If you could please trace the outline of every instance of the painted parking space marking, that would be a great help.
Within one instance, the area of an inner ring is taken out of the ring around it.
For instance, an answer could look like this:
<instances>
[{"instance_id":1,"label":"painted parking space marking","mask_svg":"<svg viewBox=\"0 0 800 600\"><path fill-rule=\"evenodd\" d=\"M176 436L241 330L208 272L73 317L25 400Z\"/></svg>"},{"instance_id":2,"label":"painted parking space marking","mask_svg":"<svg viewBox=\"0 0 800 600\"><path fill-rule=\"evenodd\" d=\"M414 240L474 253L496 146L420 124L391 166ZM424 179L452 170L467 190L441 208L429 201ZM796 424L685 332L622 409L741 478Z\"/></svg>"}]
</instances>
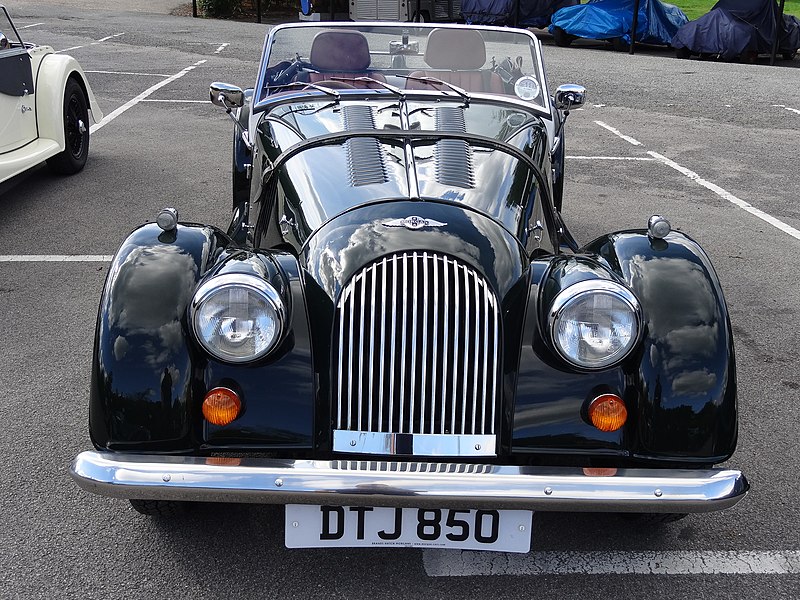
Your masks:
<instances>
[{"instance_id":1,"label":"painted parking space marking","mask_svg":"<svg viewBox=\"0 0 800 600\"><path fill-rule=\"evenodd\" d=\"M229 43L223 43L215 50L214 54L220 54L226 47L230 45Z\"/></svg>"},{"instance_id":2,"label":"painted parking space marking","mask_svg":"<svg viewBox=\"0 0 800 600\"><path fill-rule=\"evenodd\" d=\"M442 550L423 550L423 562L427 575L433 577L454 577L494 575L637 575L773 575L800 574L800 550L778 551L688 551L606 552L544 551L521 554Z\"/></svg>"},{"instance_id":3,"label":"painted parking space marking","mask_svg":"<svg viewBox=\"0 0 800 600\"><path fill-rule=\"evenodd\" d=\"M600 126L614 134L627 142L635 146L640 146L643 144L635 139L629 136L625 135L615 128L601 121L595 121L596 124Z\"/></svg>"},{"instance_id":4,"label":"painted parking space marking","mask_svg":"<svg viewBox=\"0 0 800 600\"><path fill-rule=\"evenodd\" d=\"M796 109L794 108L788 107L785 105L778 105L776 104L771 106L778 108L783 108L783 109L794 113L800 115L800 109Z\"/></svg>"},{"instance_id":5,"label":"painted parking space marking","mask_svg":"<svg viewBox=\"0 0 800 600\"><path fill-rule=\"evenodd\" d=\"M0 262L23 262L27 263L34 262L111 262L113 255L0 255Z\"/></svg>"},{"instance_id":6,"label":"painted parking space marking","mask_svg":"<svg viewBox=\"0 0 800 600\"><path fill-rule=\"evenodd\" d=\"M211 104L211 100L196 100L174 99L147 99L142 102L157 103L190 103Z\"/></svg>"},{"instance_id":7,"label":"painted parking space marking","mask_svg":"<svg viewBox=\"0 0 800 600\"><path fill-rule=\"evenodd\" d=\"M91 43L91 45L95 45L109 40L115 38L116 38L126 34L124 33L119 33L111 35L110 35L100 39Z\"/></svg>"},{"instance_id":8,"label":"painted parking space marking","mask_svg":"<svg viewBox=\"0 0 800 600\"><path fill-rule=\"evenodd\" d=\"M612 161L623 161L646 162L655 162L657 159L650 157L636 157L614 156L575 156L567 155L566 158L573 160L589 160Z\"/></svg>"},{"instance_id":9,"label":"painted parking space marking","mask_svg":"<svg viewBox=\"0 0 800 600\"><path fill-rule=\"evenodd\" d=\"M25 29L45 24L42 22L38 22L40 23L35 23L17 27L17 29Z\"/></svg>"},{"instance_id":10,"label":"painted parking space marking","mask_svg":"<svg viewBox=\"0 0 800 600\"><path fill-rule=\"evenodd\" d=\"M115 38L125 35L124 32L107 36L98 40L89 43L88 45L97 45L109 40ZM71 47L64 49L55 51L54 53L62 53L86 47L86 44L80 45Z\"/></svg>"},{"instance_id":11,"label":"painted parking space marking","mask_svg":"<svg viewBox=\"0 0 800 600\"><path fill-rule=\"evenodd\" d=\"M665 165L673 169L729 202L796 239L800 240L800 231L784 222L753 206L749 203L737 197L723 188L703 178L693 171L654 151L647 151L648 155ZM613 133L622 139L640 147L641 143L607 124L600 121L595 121L596 124Z\"/></svg>"},{"instance_id":12,"label":"painted parking space marking","mask_svg":"<svg viewBox=\"0 0 800 600\"><path fill-rule=\"evenodd\" d=\"M90 127L90 133L94 133L98 130L106 125L131 108L144 100L153 93L165 86L179 79L207 61L201 60L175 74L170 76L147 89L134 98L119 107L104 117L100 122L95 124Z\"/></svg>"},{"instance_id":13,"label":"painted parking space marking","mask_svg":"<svg viewBox=\"0 0 800 600\"><path fill-rule=\"evenodd\" d=\"M84 73L101 74L112 74L117 75L138 76L167 77L171 76L167 74L155 73L131 72L118 71L96 70L85 70Z\"/></svg>"},{"instance_id":14,"label":"painted parking space marking","mask_svg":"<svg viewBox=\"0 0 800 600\"><path fill-rule=\"evenodd\" d=\"M653 151L648 151L648 154L664 164L683 174L683 175L735 205L796 239L800 240L800 231L757 208L720 187L702 178L696 173Z\"/></svg>"}]
</instances>

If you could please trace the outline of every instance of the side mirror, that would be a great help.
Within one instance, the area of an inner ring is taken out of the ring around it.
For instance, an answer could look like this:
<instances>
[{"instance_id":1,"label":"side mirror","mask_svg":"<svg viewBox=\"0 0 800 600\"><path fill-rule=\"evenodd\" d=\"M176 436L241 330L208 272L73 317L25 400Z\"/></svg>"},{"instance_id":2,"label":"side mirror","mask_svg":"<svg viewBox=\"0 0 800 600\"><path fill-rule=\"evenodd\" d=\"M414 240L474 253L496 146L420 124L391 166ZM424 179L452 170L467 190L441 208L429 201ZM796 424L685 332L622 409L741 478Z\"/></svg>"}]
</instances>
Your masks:
<instances>
[{"instance_id":1,"label":"side mirror","mask_svg":"<svg viewBox=\"0 0 800 600\"><path fill-rule=\"evenodd\" d=\"M571 84L565 84L558 87L555 94L555 105L558 110L572 110L581 107L585 103L586 89L582 86Z\"/></svg>"},{"instance_id":2,"label":"side mirror","mask_svg":"<svg viewBox=\"0 0 800 600\"><path fill-rule=\"evenodd\" d=\"M239 108L243 106L245 98L244 92L241 88L225 83L215 82L210 85L210 99L213 104L224 108L229 111L235 108Z\"/></svg>"}]
</instances>

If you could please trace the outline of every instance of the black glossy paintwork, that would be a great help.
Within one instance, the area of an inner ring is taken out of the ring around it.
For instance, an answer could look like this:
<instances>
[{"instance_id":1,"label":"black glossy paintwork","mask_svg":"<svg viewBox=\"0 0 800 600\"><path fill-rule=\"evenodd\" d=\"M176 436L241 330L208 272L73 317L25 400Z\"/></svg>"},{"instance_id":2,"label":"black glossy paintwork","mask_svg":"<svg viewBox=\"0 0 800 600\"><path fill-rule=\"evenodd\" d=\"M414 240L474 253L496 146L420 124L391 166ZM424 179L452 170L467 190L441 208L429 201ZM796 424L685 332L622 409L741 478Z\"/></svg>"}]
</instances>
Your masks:
<instances>
[{"instance_id":1,"label":"black glossy paintwork","mask_svg":"<svg viewBox=\"0 0 800 600\"><path fill-rule=\"evenodd\" d=\"M493 218L519 237L525 246L528 238L528 222L540 219L548 229L543 236L549 238L552 228L543 216L536 179L518 159L502 151L476 147L472 151L474 186L462 187L437 183L433 158L434 143L424 140L413 142L414 169L419 189L419 197L407 171L408 167L401 140L382 139L386 182L359 186L352 184L348 151L345 142L306 150L289 159L279 173L280 186L269 193L264 185L253 195L261 202L262 210L288 216L294 224L284 236L288 242L298 247L303 245L308 237L328 220L357 206L385 199L430 198L462 204ZM258 128L258 141L263 149L260 168L267 167L286 150L308 138L343 131L342 109L347 106L372 106L376 129L386 136L401 128L400 108L395 97L390 96L380 100L333 103L326 99L314 98L305 103L279 106L261 119ZM550 168L544 126L539 116L500 105L475 101L463 109L466 132L503 141L530 155L546 182ZM443 101L434 105L409 102L405 108L409 115L409 128L414 131L435 131L435 107L459 108L459 102ZM272 240L279 234L274 230L257 232Z\"/></svg>"},{"instance_id":2,"label":"black glossy paintwork","mask_svg":"<svg viewBox=\"0 0 800 600\"><path fill-rule=\"evenodd\" d=\"M310 448L312 443L314 418L314 380L311 361L310 344L302 286L296 258L282 253L256 254L248 252L233 256L209 273L208 277L229 273L246 273L265 279L278 291L289 311L287 320L289 326L285 336L274 351L265 359L244 367L222 363L212 359L198 358L196 367L202 374L203 387L208 390L218 386L230 387L239 393L243 403L243 411L240 417L227 426L215 426L202 420L202 444L213 448L248 446L266 449L283 448Z\"/></svg>"},{"instance_id":3,"label":"black glossy paintwork","mask_svg":"<svg viewBox=\"0 0 800 600\"><path fill-rule=\"evenodd\" d=\"M353 274L385 256L404 251L432 251L456 257L482 274L500 301L502 320L502 404L497 411L499 461L612 465L656 461L660 464L712 464L728 459L736 445L736 387L733 348L728 315L717 278L700 246L677 232L663 240L651 240L641 230L607 235L572 254L559 248L557 215L546 204L550 192L549 163L540 118L478 101L464 109L468 132L504 141L530 156L530 164L498 148L472 147L475 187L437 183L430 139L403 140L380 137L386 163L385 182L354 186L345 140L297 153L271 175L270 163L307 137L340 131L342 105L315 97L306 103L282 106L260 119L249 204L240 184L231 240L206 227L184 227L169 235L150 225L131 234L115 258L101 302L92 387L91 429L97 447L138 451L207 452L216 450L289 452L306 456L329 456L331 428L331 344L339 292ZM257 364L236 366L209 359L192 338L186 321L188 303L199 281L226 272L245 272L267 279L279 292L289 310L288 327L276 351ZM559 360L546 331L546 316L551 300L567 286L586 279L611 279L631 288L643 307L643 341L620 366L597 372L581 371ZM199 405L208 388L228 386L242 395L244 413L228 427L211 426L202 419ZM596 395L609 392L621 395L629 409L629 422L618 432L602 433L588 423L585 407ZM377 128L384 134L401 125L397 99L385 93L374 101ZM414 215L446 224L414 230L384 224ZM408 106L418 129L432 129L433 117L428 108ZM240 144L234 161L241 165L249 157Z\"/></svg>"},{"instance_id":4,"label":"black glossy paintwork","mask_svg":"<svg viewBox=\"0 0 800 600\"><path fill-rule=\"evenodd\" d=\"M90 401L90 430L96 447L120 450L152 450L186 452L208 447L253 444L266 449L310 447L313 427L313 380L305 306L296 258L280 253L265 255L226 247L227 240L209 228L180 226L177 232L166 233L151 224L134 231L122 245L111 266L99 310ZM268 280L281 294L289 311L290 328L275 352L268 359L245 367L236 367L211 360L191 337L187 321L187 309L196 288L205 278L232 272L251 274ZM245 407L242 416L227 427L216 427L203 421L200 404L207 390L219 386L230 387L240 393Z\"/></svg>"},{"instance_id":5,"label":"black glossy paintwork","mask_svg":"<svg viewBox=\"0 0 800 600\"><path fill-rule=\"evenodd\" d=\"M197 283L218 250L218 239L210 228L180 226L177 231L168 233L151 224L134 231L124 242L112 262L99 310L90 399L90 425L93 441L97 446L117 449L140 448L157 448L167 451L187 450L194 446L193 422L197 419L197 407L194 402L192 348L186 334L186 311Z\"/></svg>"},{"instance_id":6,"label":"black glossy paintwork","mask_svg":"<svg viewBox=\"0 0 800 600\"><path fill-rule=\"evenodd\" d=\"M631 449L637 456L666 455L690 458L714 457L713 463L728 458L734 451L737 439L736 371L733 340L729 316L720 285L709 259L697 243L681 233L673 232L664 240L652 240L641 232L624 232L603 237L587 246L587 250L599 254L602 260L623 277L642 303L645 319L645 335L641 349L636 382L641 403L637 428L637 445Z\"/></svg>"},{"instance_id":7,"label":"black glossy paintwork","mask_svg":"<svg viewBox=\"0 0 800 600\"><path fill-rule=\"evenodd\" d=\"M673 233L665 240L650 240L644 232L628 232L604 237L587 246L583 255L533 263L529 310L538 305L539 310L528 315L520 365L513 437L515 450L554 455L582 453L597 457L620 456L633 459L644 458L676 463L689 461L705 464L722 462L732 454L736 444L736 383L732 341L727 312L717 279L703 251L683 234ZM643 306L643 342L619 367L594 373L581 372L562 363L552 349L545 329L547 307L559 291L578 281L594 278L622 281L632 289ZM587 403L602 392L620 394L629 409L629 422L619 432L603 433L591 426L586 418Z\"/></svg>"}]
</instances>

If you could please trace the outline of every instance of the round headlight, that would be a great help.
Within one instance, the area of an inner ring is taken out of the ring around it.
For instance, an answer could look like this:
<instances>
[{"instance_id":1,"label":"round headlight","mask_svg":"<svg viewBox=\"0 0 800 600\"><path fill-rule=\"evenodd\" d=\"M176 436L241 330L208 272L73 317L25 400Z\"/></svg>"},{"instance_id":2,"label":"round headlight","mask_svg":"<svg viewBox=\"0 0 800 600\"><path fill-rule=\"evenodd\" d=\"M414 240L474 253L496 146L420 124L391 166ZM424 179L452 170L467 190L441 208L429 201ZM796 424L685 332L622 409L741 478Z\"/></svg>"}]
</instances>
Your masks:
<instances>
[{"instance_id":1,"label":"round headlight","mask_svg":"<svg viewBox=\"0 0 800 600\"><path fill-rule=\"evenodd\" d=\"M558 352L566 361L581 368L592 369L607 368L623 360L635 346L639 335L641 315L639 302L630 290L619 284L604 279L579 282L563 290L556 296L549 314L549 322L553 343Z\"/></svg>"},{"instance_id":2,"label":"round headlight","mask_svg":"<svg viewBox=\"0 0 800 600\"><path fill-rule=\"evenodd\" d=\"M196 292L191 305L191 318L194 335L203 348L219 360L235 363L249 362L264 356L273 348L280 338L284 327L285 315L284 305L277 291L266 282L254 276L243 274L225 274L213 278L201 285Z\"/></svg>"}]
</instances>

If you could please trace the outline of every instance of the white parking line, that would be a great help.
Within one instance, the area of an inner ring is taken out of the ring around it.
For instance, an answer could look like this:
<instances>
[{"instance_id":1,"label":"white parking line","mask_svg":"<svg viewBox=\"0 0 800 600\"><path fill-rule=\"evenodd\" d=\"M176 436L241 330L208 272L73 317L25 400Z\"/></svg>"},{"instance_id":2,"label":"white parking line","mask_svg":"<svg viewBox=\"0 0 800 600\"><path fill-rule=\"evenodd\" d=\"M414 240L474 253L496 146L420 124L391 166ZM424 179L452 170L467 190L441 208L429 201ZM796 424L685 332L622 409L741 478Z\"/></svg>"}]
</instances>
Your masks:
<instances>
[{"instance_id":1,"label":"white parking line","mask_svg":"<svg viewBox=\"0 0 800 600\"><path fill-rule=\"evenodd\" d=\"M17 29L25 29L41 25L45 24L42 22L38 22L40 23L35 23L23 26L17 27Z\"/></svg>"},{"instance_id":2,"label":"white parking line","mask_svg":"<svg viewBox=\"0 0 800 600\"><path fill-rule=\"evenodd\" d=\"M0 255L0 262L110 262L114 256L111 255Z\"/></svg>"},{"instance_id":3,"label":"white parking line","mask_svg":"<svg viewBox=\"0 0 800 600\"><path fill-rule=\"evenodd\" d=\"M782 108L788 111L798 114L800 114L800 110L794 108L788 107L785 105L773 105L773 107Z\"/></svg>"},{"instance_id":4,"label":"white parking line","mask_svg":"<svg viewBox=\"0 0 800 600\"><path fill-rule=\"evenodd\" d=\"M94 133L101 128L140 102L144 100L154 92L182 77L200 65L206 62L206 60L201 60L192 65L169 77L152 86L131 100L127 102L104 117L100 122L95 124L90 127L90 133Z\"/></svg>"},{"instance_id":5,"label":"white parking line","mask_svg":"<svg viewBox=\"0 0 800 600\"><path fill-rule=\"evenodd\" d=\"M622 139L635 146L642 146L641 142L633 138L623 134L620 131L601 121L595 121L596 124L606 129L612 133L616 135Z\"/></svg>"},{"instance_id":6,"label":"white parking line","mask_svg":"<svg viewBox=\"0 0 800 600\"><path fill-rule=\"evenodd\" d=\"M647 154L664 164L677 171L726 200L794 238L800 240L800 231L763 211L754 207L750 204L727 191L721 187L702 178L696 173L656 152L648 151ZM643 145L633 138L623 134L618 130L600 121L595 121L596 124L606 129L626 141L638 146Z\"/></svg>"},{"instance_id":7,"label":"white parking line","mask_svg":"<svg viewBox=\"0 0 800 600\"><path fill-rule=\"evenodd\" d=\"M720 187L702 178L696 173L653 151L647 153L661 162L677 171L735 205L800 241L800 231L744 201Z\"/></svg>"},{"instance_id":8,"label":"white parking line","mask_svg":"<svg viewBox=\"0 0 800 600\"><path fill-rule=\"evenodd\" d=\"M101 38L101 39L90 43L89 45L96 45L106 41L113 38L119 37L126 34L124 33L119 33ZM77 49L84 48L86 44L55 51L54 53L61 53L66 52Z\"/></svg>"},{"instance_id":9,"label":"white parking line","mask_svg":"<svg viewBox=\"0 0 800 600\"><path fill-rule=\"evenodd\" d=\"M143 102L164 103L194 103L211 104L211 100L180 100L174 99L176 100L164 99L148 99Z\"/></svg>"},{"instance_id":10,"label":"white parking line","mask_svg":"<svg viewBox=\"0 0 800 600\"><path fill-rule=\"evenodd\" d=\"M726 574L739 575L800 574L800 551L694 551L608 552L532 552L528 554L491 553L469 551L435 550L423 550L423 562L427 574L433 577L495 575L560 575L575 574L592 575L625 574L646 575L715 575Z\"/></svg>"},{"instance_id":11,"label":"white parking line","mask_svg":"<svg viewBox=\"0 0 800 600\"><path fill-rule=\"evenodd\" d=\"M565 158L575 160L585 160L628 161L639 161L643 162L654 161L657 160L653 158L641 157L623 157L601 156L573 156L567 155Z\"/></svg>"},{"instance_id":12,"label":"white parking line","mask_svg":"<svg viewBox=\"0 0 800 600\"><path fill-rule=\"evenodd\" d=\"M112 71L98 70L84 70L85 73L108 74L123 75L138 76L142 76L163 77L165 78L171 75L156 73L127 72Z\"/></svg>"},{"instance_id":13,"label":"white parking line","mask_svg":"<svg viewBox=\"0 0 800 600\"><path fill-rule=\"evenodd\" d=\"M95 45L106 41L115 38L116 38L126 34L124 33L117 33L119 34L114 34L100 39L90 44Z\"/></svg>"},{"instance_id":14,"label":"white parking line","mask_svg":"<svg viewBox=\"0 0 800 600\"><path fill-rule=\"evenodd\" d=\"M214 54L219 54L230 44L228 43L223 43L215 50Z\"/></svg>"}]
</instances>

